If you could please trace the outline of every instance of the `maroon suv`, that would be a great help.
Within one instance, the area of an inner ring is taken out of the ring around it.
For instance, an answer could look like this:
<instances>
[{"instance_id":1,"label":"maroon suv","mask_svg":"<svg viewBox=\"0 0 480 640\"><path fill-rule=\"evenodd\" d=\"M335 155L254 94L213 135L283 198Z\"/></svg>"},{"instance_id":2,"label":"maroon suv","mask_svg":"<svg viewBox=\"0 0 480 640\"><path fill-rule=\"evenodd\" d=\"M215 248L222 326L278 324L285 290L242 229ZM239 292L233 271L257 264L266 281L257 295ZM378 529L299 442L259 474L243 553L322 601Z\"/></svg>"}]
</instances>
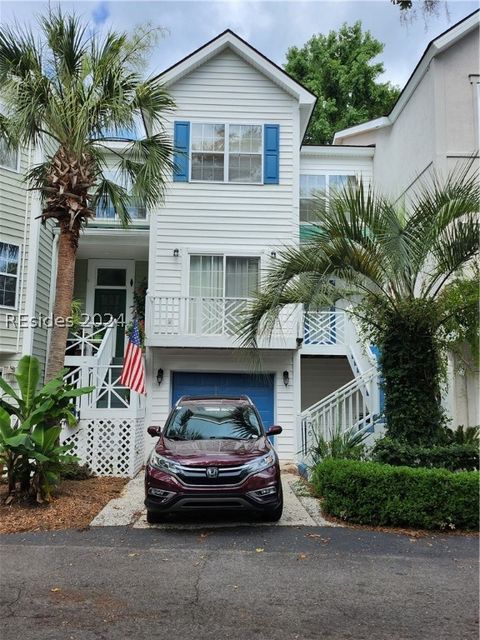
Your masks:
<instances>
[{"instance_id":1,"label":"maroon suv","mask_svg":"<svg viewBox=\"0 0 480 640\"><path fill-rule=\"evenodd\" d=\"M206 397L184 396L176 403L167 420L164 429L152 426L148 428L149 434L159 439L148 460L145 478L147 517L149 523L159 522L166 513L216 509L252 510L258 512L267 520L276 521L282 516L283 500L278 457L267 436L280 435L282 428L274 425L265 433L261 419L253 403L247 396L231 397Z\"/></svg>"}]
</instances>

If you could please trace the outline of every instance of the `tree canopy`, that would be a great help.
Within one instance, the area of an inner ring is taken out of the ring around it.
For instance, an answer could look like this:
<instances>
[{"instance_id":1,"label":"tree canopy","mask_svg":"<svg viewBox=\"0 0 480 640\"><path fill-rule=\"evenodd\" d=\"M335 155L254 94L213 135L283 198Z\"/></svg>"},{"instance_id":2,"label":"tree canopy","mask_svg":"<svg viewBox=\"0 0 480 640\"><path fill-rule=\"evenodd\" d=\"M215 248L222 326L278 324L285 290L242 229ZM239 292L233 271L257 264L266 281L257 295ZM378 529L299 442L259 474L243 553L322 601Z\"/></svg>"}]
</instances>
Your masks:
<instances>
[{"instance_id":1,"label":"tree canopy","mask_svg":"<svg viewBox=\"0 0 480 640\"><path fill-rule=\"evenodd\" d=\"M399 94L399 88L388 82L379 82L378 78L385 72L383 62L374 61L383 51L384 45L373 37L368 30L363 33L361 22L357 21L354 25L350 26L344 23L338 31L331 31L326 35L320 34L312 36L302 48L292 47L288 50L285 70L293 77L316 95L318 99L305 139L306 144L330 144L336 131L337 131L386 114L391 110Z\"/></svg>"},{"instance_id":2,"label":"tree canopy","mask_svg":"<svg viewBox=\"0 0 480 640\"><path fill-rule=\"evenodd\" d=\"M32 188L38 189L42 197L42 221L55 220L59 229L56 295L53 313L55 320L51 335L47 371L47 380L56 375L63 367L68 329L65 319L71 316L76 253L81 231L95 215L107 213L112 207L124 227L130 222L130 212L137 203L143 207L154 207L162 199L167 178L173 167L173 146L163 124L174 103L159 78L145 79L144 71L155 30L137 30L133 34L110 32L103 34L91 32L89 25L74 14L63 14L59 8L39 18L39 33L18 25L2 27L0 31L0 89L3 105L0 121L0 137L8 146L29 148L39 146L42 151L42 162L33 166L26 176Z\"/></svg>"}]
</instances>

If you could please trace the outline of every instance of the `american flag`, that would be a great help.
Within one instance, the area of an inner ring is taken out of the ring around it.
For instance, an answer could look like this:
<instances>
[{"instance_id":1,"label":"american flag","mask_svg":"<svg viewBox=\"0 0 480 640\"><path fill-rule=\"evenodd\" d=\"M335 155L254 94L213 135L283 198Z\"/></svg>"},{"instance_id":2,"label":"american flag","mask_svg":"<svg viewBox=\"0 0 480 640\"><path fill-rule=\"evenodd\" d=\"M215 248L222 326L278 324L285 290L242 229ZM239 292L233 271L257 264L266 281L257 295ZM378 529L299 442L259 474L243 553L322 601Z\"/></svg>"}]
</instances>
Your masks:
<instances>
[{"instance_id":1,"label":"american flag","mask_svg":"<svg viewBox=\"0 0 480 640\"><path fill-rule=\"evenodd\" d=\"M133 325L128 344L126 349L120 383L138 393L146 395L145 384L145 372L138 321L135 318Z\"/></svg>"}]
</instances>

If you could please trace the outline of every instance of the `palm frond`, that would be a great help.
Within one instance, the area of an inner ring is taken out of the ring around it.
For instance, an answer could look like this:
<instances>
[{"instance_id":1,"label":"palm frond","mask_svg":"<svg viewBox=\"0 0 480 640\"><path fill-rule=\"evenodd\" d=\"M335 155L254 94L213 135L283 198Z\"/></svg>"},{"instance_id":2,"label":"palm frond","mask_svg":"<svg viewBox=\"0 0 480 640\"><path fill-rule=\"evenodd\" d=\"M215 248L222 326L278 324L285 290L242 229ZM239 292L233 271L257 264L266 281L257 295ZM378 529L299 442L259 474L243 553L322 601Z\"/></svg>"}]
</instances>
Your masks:
<instances>
[{"instance_id":1,"label":"palm frond","mask_svg":"<svg viewBox=\"0 0 480 640\"><path fill-rule=\"evenodd\" d=\"M92 198L92 208L100 212L105 212L112 206L123 227L127 227L131 221L131 219L128 208L131 203L131 197L127 188L109 179L102 177L97 183Z\"/></svg>"}]
</instances>

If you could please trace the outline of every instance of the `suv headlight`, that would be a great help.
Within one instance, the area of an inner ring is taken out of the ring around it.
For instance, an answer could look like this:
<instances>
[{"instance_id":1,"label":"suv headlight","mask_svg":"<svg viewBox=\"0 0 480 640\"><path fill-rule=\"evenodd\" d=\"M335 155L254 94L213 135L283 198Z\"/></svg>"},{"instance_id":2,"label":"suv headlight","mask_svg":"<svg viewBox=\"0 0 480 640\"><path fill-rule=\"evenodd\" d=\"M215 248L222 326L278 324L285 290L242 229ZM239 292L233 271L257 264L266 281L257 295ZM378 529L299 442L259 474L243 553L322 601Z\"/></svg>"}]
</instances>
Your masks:
<instances>
[{"instance_id":1,"label":"suv headlight","mask_svg":"<svg viewBox=\"0 0 480 640\"><path fill-rule=\"evenodd\" d=\"M274 465L275 463L275 457L273 453L274 452L270 452L265 455L255 459L246 465L246 467L250 473L256 473L264 470Z\"/></svg>"},{"instance_id":2,"label":"suv headlight","mask_svg":"<svg viewBox=\"0 0 480 640\"><path fill-rule=\"evenodd\" d=\"M173 461L168 458L162 456L153 451L149 459L148 464L153 467L161 471L168 473L175 474L179 472L181 468L179 464Z\"/></svg>"}]
</instances>

